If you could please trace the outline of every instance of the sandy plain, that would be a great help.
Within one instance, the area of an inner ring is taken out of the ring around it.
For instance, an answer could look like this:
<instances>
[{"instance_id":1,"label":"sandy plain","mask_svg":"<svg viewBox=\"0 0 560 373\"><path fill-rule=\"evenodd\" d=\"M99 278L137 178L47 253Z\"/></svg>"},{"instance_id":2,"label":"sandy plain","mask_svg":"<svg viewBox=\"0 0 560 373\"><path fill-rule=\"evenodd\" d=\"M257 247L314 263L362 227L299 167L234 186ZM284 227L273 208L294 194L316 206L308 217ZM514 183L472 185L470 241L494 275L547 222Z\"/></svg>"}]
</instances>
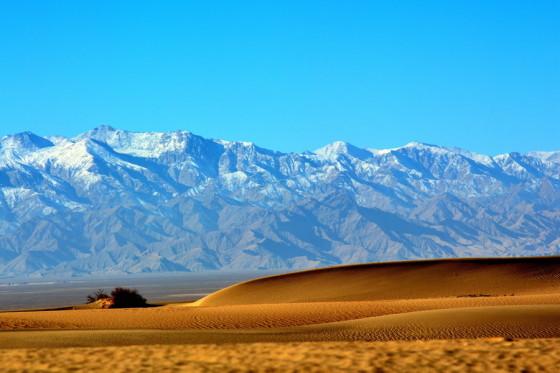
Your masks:
<instances>
[{"instance_id":1,"label":"sandy plain","mask_svg":"<svg viewBox=\"0 0 560 373\"><path fill-rule=\"evenodd\" d=\"M560 342L556 339L528 339L516 341L490 340L473 340L361 342L343 342L259 343L210 345L167 345L42 349L17 349L7 350L0 354L0 365L4 372L65 372L74 371L107 372L108 368L114 373L127 372L373 372L377 373L406 372L557 372L560 359Z\"/></svg>"},{"instance_id":2,"label":"sandy plain","mask_svg":"<svg viewBox=\"0 0 560 373\"><path fill-rule=\"evenodd\" d=\"M560 371L560 257L533 258L441 260L343 266L268 277L237 284L214 293L194 303L175 303L160 307L137 309L94 309L80 306L60 311L0 312L0 369L4 371L44 371L95 370L95 365L117 364L113 371L194 371L361 371L385 372L400 371L501 371L507 372Z\"/></svg>"}]
</instances>

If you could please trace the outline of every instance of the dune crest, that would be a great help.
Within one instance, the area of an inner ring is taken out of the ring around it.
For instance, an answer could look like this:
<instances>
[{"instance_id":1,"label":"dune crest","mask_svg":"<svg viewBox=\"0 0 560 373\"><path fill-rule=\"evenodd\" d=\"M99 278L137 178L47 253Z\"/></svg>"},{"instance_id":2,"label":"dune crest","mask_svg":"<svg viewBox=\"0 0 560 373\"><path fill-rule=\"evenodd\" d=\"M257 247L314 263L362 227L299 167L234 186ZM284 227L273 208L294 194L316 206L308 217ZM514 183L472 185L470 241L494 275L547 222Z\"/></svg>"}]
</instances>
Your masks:
<instances>
[{"instance_id":1,"label":"dune crest","mask_svg":"<svg viewBox=\"0 0 560 373\"><path fill-rule=\"evenodd\" d=\"M191 304L173 304L161 307L118 309L103 309L101 302L59 311L0 312L1 348L100 346L143 344L179 344L224 343L370 341L499 338L560 338L560 256L551 257L492 259L458 259L367 264L326 268L261 278L225 288Z\"/></svg>"},{"instance_id":2,"label":"dune crest","mask_svg":"<svg viewBox=\"0 0 560 373\"><path fill-rule=\"evenodd\" d=\"M253 280L234 285L209 295L192 304L192 306L218 306L248 304L292 303L303 302L372 301L382 300L457 297L503 296L560 293L560 255L554 257L455 259L398 262L350 265L311 270L267 277Z\"/></svg>"}]
</instances>

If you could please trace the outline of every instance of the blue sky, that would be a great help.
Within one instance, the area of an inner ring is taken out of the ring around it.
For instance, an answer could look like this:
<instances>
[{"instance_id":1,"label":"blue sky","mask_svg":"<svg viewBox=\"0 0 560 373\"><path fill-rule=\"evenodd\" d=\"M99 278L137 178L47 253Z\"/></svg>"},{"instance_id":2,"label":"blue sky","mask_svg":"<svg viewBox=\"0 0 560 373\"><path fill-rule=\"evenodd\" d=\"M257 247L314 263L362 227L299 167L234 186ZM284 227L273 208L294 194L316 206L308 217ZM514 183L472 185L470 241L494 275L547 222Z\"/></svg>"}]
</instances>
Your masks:
<instances>
[{"instance_id":1,"label":"blue sky","mask_svg":"<svg viewBox=\"0 0 560 373\"><path fill-rule=\"evenodd\" d=\"M391 148L413 141L466 148L472 151L493 155L511 151L560 150L560 2L556 1L128 1L0 1L0 135L30 130L38 134L74 136L102 124L134 131L167 131L185 129L205 137L254 142L262 147L295 152L314 149L341 139L362 147Z\"/></svg>"}]
</instances>

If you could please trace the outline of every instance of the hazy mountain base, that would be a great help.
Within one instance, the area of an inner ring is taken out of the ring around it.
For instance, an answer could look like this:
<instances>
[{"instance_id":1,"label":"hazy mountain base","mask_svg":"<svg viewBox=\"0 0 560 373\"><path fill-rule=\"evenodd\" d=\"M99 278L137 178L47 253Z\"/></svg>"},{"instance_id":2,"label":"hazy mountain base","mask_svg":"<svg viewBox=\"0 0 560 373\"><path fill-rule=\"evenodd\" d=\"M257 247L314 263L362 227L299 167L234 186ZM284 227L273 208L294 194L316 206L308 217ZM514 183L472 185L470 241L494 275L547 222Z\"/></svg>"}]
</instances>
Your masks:
<instances>
[{"instance_id":1,"label":"hazy mountain base","mask_svg":"<svg viewBox=\"0 0 560 373\"><path fill-rule=\"evenodd\" d=\"M461 150L416 143L389 150L360 149L345 143L334 143L313 153L285 154L260 148L252 144L205 139L183 131L168 133L134 133L101 127L73 139L58 137L43 138L27 133L4 137L0 141L0 276L108 274L225 269L301 269L340 264L424 258L487 256L534 256L560 253L560 168L558 152L539 152L523 155L516 153L490 157Z\"/></svg>"},{"instance_id":2,"label":"hazy mountain base","mask_svg":"<svg viewBox=\"0 0 560 373\"><path fill-rule=\"evenodd\" d=\"M208 294L233 284L259 277L276 274L276 271L222 271L162 273L150 273L132 274L117 276L104 276L100 277L84 276L79 278L49 281L36 281L8 279L0 283L0 313L5 310L34 309L53 307L63 307L81 304L86 300L85 296L99 289L109 291L117 286L136 288L152 303L181 301L198 299Z\"/></svg>"}]
</instances>

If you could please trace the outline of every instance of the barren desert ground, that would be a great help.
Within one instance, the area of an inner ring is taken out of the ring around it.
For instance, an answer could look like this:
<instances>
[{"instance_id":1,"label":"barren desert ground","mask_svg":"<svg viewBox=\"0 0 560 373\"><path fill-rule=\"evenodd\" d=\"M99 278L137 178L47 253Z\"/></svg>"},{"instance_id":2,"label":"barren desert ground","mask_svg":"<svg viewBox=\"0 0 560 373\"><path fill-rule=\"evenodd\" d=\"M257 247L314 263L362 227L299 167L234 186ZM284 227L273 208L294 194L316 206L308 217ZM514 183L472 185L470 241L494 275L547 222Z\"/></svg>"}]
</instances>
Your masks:
<instances>
[{"instance_id":1,"label":"barren desert ground","mask_svg":"<svg viewBox=\"0 0 560 373\"><path fill-rule=\"evenodd\" d=\"M384 342L340 342L260 343L193 345L161 345L83 348L18 349L4 350L0 356L0 367L7 372L66 372L73 371L106 372L109 366L111 372L323 372L482 372L557 372L560 359L560 342L556 339L528 339L510 342L501 340L475 340L394 341Z\"/></svg>"},{"instance_id":2,"label":"barren desert ground","mask_svg":"<svg viewBox=\"0 0 560 373\"><path fill-rule=\"evenodd\" d=\"M560 257L542 258L473 259L398 262L335 267L267 277L234 285L214 293L194 303L175 303L159 307L131 309L98 309L81 307L60 311L0 312L0 371L45 371L94 370L114 363L114 371L357 371L389 372L410 371L452 371L557 372L560 366Z\"/></svg>"}]
</instances>

